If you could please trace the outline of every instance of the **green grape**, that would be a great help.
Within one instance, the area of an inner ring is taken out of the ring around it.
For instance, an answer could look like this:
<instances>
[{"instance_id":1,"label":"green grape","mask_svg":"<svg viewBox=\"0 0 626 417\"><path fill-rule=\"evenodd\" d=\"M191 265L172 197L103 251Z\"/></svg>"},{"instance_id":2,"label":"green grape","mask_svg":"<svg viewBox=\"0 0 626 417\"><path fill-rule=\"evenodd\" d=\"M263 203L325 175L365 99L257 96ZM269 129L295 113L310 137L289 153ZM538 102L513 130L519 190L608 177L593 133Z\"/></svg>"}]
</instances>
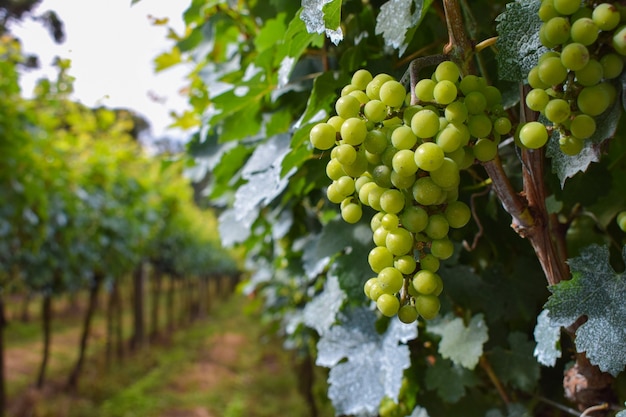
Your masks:
<instances>
[{"instance_id":1,"label":"green grape","mask_svg":"<svg viewBox=\"0 0 626 417\"><path fill-rule=\"evenodd\" d=\"M380 100L380 94L379 96L380 89L385 82L395 79L391 76L383 73L384 74L379 74L373 77L372 81L367 84L365 91L368 97L372 99Z\"/></svg>"},{"instance_id":2,"label":"green grape","mask_svg":"<svg viewBox=\"0 0 626 417\"><path fill-rule=\"evenodd\" d=\"M538 69L538 75L541 81L545 84L549 86L557 85L562 83L565 81L568 72L566 67L562 63L560 58L554 57L549 57L539 64Z\"/></svg>"},{"instance_id":3,"label":"green grape","mask_svg":"<svg viewBox=\"0 0 626 417\"><path fill-rule=\"evenodd\" d=\"M436 80L440 82L444 80L448 81L455 82L459 79L460 75L460 70L454 62L450 61L444 61L436 67L434 75Z\"/></svg>"},{"instance_id":4,"label":"green grape","mask_svg":"<svg viewBox=\"0 0 626 417\"><path fill-rule=\"evenodd\" d=\"M377 165L371 172L372 177L375 183L381 187L386 188L391 188L392 184L391 179L391 172L392 172L391 168L385 165Z\"/></svg>"},{"instance_id":5,"label":"green grape","mask_svg":"<svg viewBox=\"0 0 626 417\"><path fill-rule=\"evenodd\" d=\"M376 301L377 308L383 315L388 317L392 317L398 313L400 306L399 301L394 295L388 294L382 294Z\"/></svg>"},{"instance_id":6,"label":"green grape","mask_svg":"<svg viewBox=\"0 0 626 417\"><path fill-rule=\"evenodd\" d=\"M430 172L430 177L434 183L443 189L447 189L458 186L460 182L460 171L458 165L451 159L445 156L440 167Z\"/></svg>"},{"instance_id":7,"label":"green grape","mask_svg":"<svg viewBox=\"0 0 626 417\"><path fill-rule=\"evenodd\" d=\"M372 298L370 293L371 291L372 286L376 283L377 283L377 277L372 277L367 280L364 285L364 292L367 297L371 299Z\"/></svg>"},{"instance_id":8,"label":"green grape","mask_svg":"<svg viewBox=\"0 0 626 417\"><path fill-rule=\"evenodd\" d=\"M393 170L402 176L408 176L412 175L416 173L418 169L415 159L415 154L412 150L404 149L400 150L393 156L392 163Z\"/></svg>"},{"instance_id":9,"label":"green grape","mask_svg":"<svg viewBox=\"0 0 626 417\"><path fill-rule=\"evenodd\" d=\"M401 272L394 267L390 266L382 269L378 274L378 280L379 284L383 289L385 293L392 294L397 293L402 287L404 282L404 278Z\"/></svg>"},{"instance_id":10,"label":"green grape","mask_svg":"<svg viewBox=\"0 0 626 417\"><path fill-rule=\"evenodd\" d=\"M431 171L440 167L443 163L445 155L443 150L440 146L433 142L424 142L414 151L414 161L417 167L425 171Z\"/></svg>"},{"instance_id":11,"label":"green grape","mask_svg":"<svg viewBox=\"0 0 626 417\"><path fill-rule=\"evenodd\" d=\"M399 218L397 214L391 213L385 213L380 221L380 225L389 231L396 229L399 225ZM398 191L396 190L387 190L390 191Z\"/></svg>"},{"instance_id":12,"label":"green grape","mask_svg":"<svg viewBox=\"0 0 626 417\"><path fill-rule=\"evenodd\" d=\"M418 316L418 313L415 307L409 304L407 304L401 307L400 307L397 314L400 321L406 324L412 323L416 321ZM381 417L383 417L382 414L381 412Z\"/></svg>"},{"instance_id":13,"label":"green grape","mask_svg":"<svg viewBox=\"0 0 626 417\"><path fill-rule=\"evenodd\" d=\"M406 125L410 126L413 115L423 108L421 105L411 105L413 106L405 107L403 110L403 118L402 122Z\"/></svg>"},{"instance_id":14,"label":"green grape","mask_svg":"<svg viewBox=\"0 0 626 417\"><path fill-rule=\"evenodd\" d=\"M362 215L362 208L360 204L352 203L348 203L341 211L341 215L344 221L351 224L357 223L361 219Z\"/></svg>"},{"instance_id":15,"label":"green grape","mask_svg":"<svg viewBox=\"0 0 626 417\"><path fill-rule=\"evenodd\" d=\"M622 56L626 55L626 26L622 26L616 30L613 35L612 40L612 45L616 52Z\"/></svg>"},{"instance_id":16,"label":"green grape","mask_svg":"<svg viewBox=\"0 0 626 417\"><path fill-rule=\"evenodd\" d=\"M405 255L401 256L394 260L394 267L400 271L401 273L406 275L411 274L415 271L417 264L413 256L411 255Z\"/></svg>"},{"instance_id":17,"label":"green grape","mask_svg":"<svg viewBox=\"0 0 626 417\"><path fill-rule=\"evenodd\" d=\"M620 22L621 16L619 10L612 4L607 3L603 3L596 6L593 11L592 15L592 19L599 29L603 31L610 31L616 28Z\"/></svg>"},{"instance_id":18,"label":"green grape","mask_svg":"<svg viewBox=\"0 0 626 417\"><path fill-rule=\"evenodd\" d=\"M318 123L311 129L310 136L310 140L313 146L318 149L323 150L327 150L335 146L336 136L337 132L334 127L327 123Z\"/></svg>"},{"instance_id":19,"label":"green grape","mask_svg":"<svg viewBox=\"0 0 626 417\"><path fill-rule=\"evenodd\" d=\"M543 111L550 100L550 97L543 88L534 88L530 90L526 96L526 104L529 109L536 111Z\"/></svg>"},{"instance_id":20,"label":"green grape","mask_svg":"<svg viewBox=\"0 0 626 417\"><path fill-rule=\"evenodd\" d=\"M466 121L468 116L468 109L463 101L455 101L446 106L444 113L447 120L451 123L462 123Z\"/></svg>"},{"instance_id":21,"label":"green grape","mask_svg":"<svg viewBox=\"0 0 626 417\"><path fill-rule=\"evenodd\" d=\"M369 194L375 190L376 189L382 187L378 186L375 182L368 182L362 185L358 192L358 197L362 204L369 205L368 203L369 199Z\"/></svg>"},{"instance_id":22,"label":"green grape","mask_svg":"<svg viewBox=\"0 0 626 417\"><path fill-rule=\"evenodd\" d=\"M617 78L622 73L624 66L624 60L619 54L610 53L606 54L600 58L600 62L603 68L603 76L606 80Z\"/></svg>"},{"instance_id":23,"label":"green grape","mask_svg":"<svg viewBox=\"0 0 626 417\"><path fill-rule=\"evenodd\" d=\"M465 97L470 93L476 91L482 91L486 86L486 81L481 77L473 75L467 75L462 78L459 84L459 88Z\"/></svg>"},{"instance_id":24,"label":"green grape","mask_svg":"<svg viewBox=\"0 0 626 417\"><path fill-rule=\"evenodd\" d=\"M336 182L332 182L328 187L326 191L327 199L333 203L338 204L342 202L345 198L346 196L338 191L336 184Z\"/></svg>"},{"instance_id":25,"label":"green grape","mask_svg":"<svg viewBox=\"0 0 626 417\"><path fill-rule=\"evenodd\" d=\"M544 113L547 119L556 124L563 123L570 116L571 112L569 103L565 100L561 99L553 99L549 101L544 110Z\"/></svg>"},{"instance_id":26,"label":"green grape","mask_svg":"<svg viewBox=\"0 0 626 417\"><path fill-rule=\"evenodd\" d=\"M384 217L385 213L379 212L372 216L372 217L370 221L370 227L372 232L375 232L378 228L382 227L382 218Z\"/></svg>"},{"instance_id":27,"label":"green grape","mask_svg":"<svg viewBox=\"0 0 626 417\"><path fill-rule=\"evenodd\" d=\"M549 20L554 17L558 17L560 14L556 10L554 6L554 0L543 0L539 9L538 14L542 22L545 22Z\"/></svg>"},{"instance_id":28,"label":"green grape","mask_svg":"<svg viewBox=\"0 0 626 417\"><path fill-rule=\"evenodd\" d=\"M539 76L539 68L536 66L530 70L527 79L528 77L528 82L531 87L535 89L543 89L541 90L551 87L547 83L543 82Z\"/></svg>"},{"instance_id":29,"label":"green grape","mask_svg":"<svg viewBox=\"0 0 626 417\"><path fill-rule=\"evenodd\" d=\"M421 257L419 261L421 269L423 270L427 270L432 272L436 272L439 270L440 266L440 259L431 254L427 254L422 257Z\"/></svg>"},{"instance_id":30,"label":"green grape","mask_svg":"<svg viewBox=\"0 0 626 417\"><path fill-rule=\"evenodd\" d=\"M449 124L446 128L440 131L436 138L436 144L441 148L444 153L450 153L455 151L462 146L462 142L464 138L463 132L454 124Z\"/></svg>"},{"instance_id":31,"label":"green grape","mask_svg":"<svg viewBox=\"0 0 626 417\"><path fill-rule=\"evenodd\" d=\"M455 84L451 81L447 80L442 80L437 83L434 88L433 94L435 100L438 104L445 105L449 104L456 100L457 96L457 88Z\"/></svg>"},{"instance_id":32,"label":"green grape","mask_svg":"<svg viewBox=\"0 0 626 417\"><path fill-rule=\"evenodd\" d=\"M576 12L580 7L580 0L554 0L553 2L554 8L557 12L563 15L570 15Z\"/></svg>"},{"instance_id":33,"label":"green grape","mask_svg":"<svg viewBox=\"0 0 626 417\"><path fill-rule=\"evenodd\" d=\"M382 154L387 147L389 142L385 133L378 129L373 129L368 132L364 141L364 146L367 151L374 154Z\"/></svg>"},{"instance_id":34,"label":"green grape","mask_svg":"<svg viewBox=\"0 0 626 417\"><path fill-rule=\"evenodd\" d=\"M450 152L446 153L446 156L454 161L460 169L461 165L463 165L465 157L465 151L464 147L459 147L459 148L454 151L455 152Z\"/></svg>"},{"instance_id":35,"label":"green grape","mask_svg":"<svg viewBox=\"0 0 626 417\"><path fill-rule=\"evenodd\" d=\"M586 139L590 137L595 133L596 129L596 123L594 118L586 114L579 114L573 118L569 127L571 133L574 136L581 139Z\"/></svg>"},{"instance_id":36,"label":"green grape","mask_svg":"<svg viewBox=\"0 0 626 417\"><path fill-rule=\"evenodd\" d=\"M399 189L408 189L413 186L416 179L416 175L415 174L408 176L403 176L392 170L391 175L391 181L392 185Z\"/></svg>"},{"instance_id":37,"label":"green grape","mask_svg":"<svg viewBox=\"0 0 626 417\"><path fill-rule=\"evenodd\" d=\"M418 295L415 299L415 307L420 316L427 320L432 319L437 316L440 309L440 302L437 296L433 295Z\"/></svg>"},{"instance_id":38,"label":"green grape","mask_svg":"<svg viewBox=\"0 0 626 417\"><path fill-rule=\"evenodd\" d=\"M414 185L412 190L414 198L417 203L425 206L429 206L434 204L441 199L443 193L440 187L434 183L430 177L421 177L415 181Z\"/></svg>"},{"instance_id":39,"label":"green grape","mask_svg":"<svg viewBox=\"0 0 626 417\"><path fill-rule=\"evenodd\" d=\"M439 130L440 123L438 114L432 110L428 109L424 109L417 112L413 117L411 121L411 127L415 135L419 138L431 138L435 136Z\"/></svg>"},{"instance_id":40,"label":"green grape","mask_svg":"<svg viewBox=\"0 0 626 417\"><path fill-rule=\"evenodd\" d=\"M418 233L424 230L428 222L429 217L427 212L422 207L416 206L408 206L401 212L399 218L401 223L403 227L409 231L414 233Z\"/></svg>"},{"instance_id":41,"label":"green grape","mask_svg":"<svg viewBox=\"0 0 626 417\"><path fill-rule=\"evenodd\" d=\"M478 114L469 116L468 125L469 131L471 135L476 138L482 138L486 137L491 133L492 129L492 122L490 118L485 114Z\"/></svg>"},{"instance_id":42,"label":"green grape","mask_svg":"<svg viewBox=\"0 0 626 417\"><path fill-rule=\"evenodd\" d=\"M483 113L487 107L487 100L485 96L482 92L478 91L472 91L465 96L464 103L467 109L469 114L473 114L474 115Z\"/></svg>"},{"instance_id":43,"label":"green grape","mask_svg":"<svg viewBox=\"0 0 626 417\"><path fill-rule=\"evenodd\" d=\"M589 51L585 45L575 42L567 44L562 50L561 53L561 63L568 69L574 71L580 70L586 66L589 61L590 57Z\"/></svg>"},{"instance_id":44,"label":"green grape","mask_svg":"<svg viewBox=\"0 0 626 417\"><path fill-rule=\"evenodd\" d=\"M502 95L500 91L497 87L493 86L488 86L484 89L483 93L486 99L487 103L487 108L493 108L498 105L502 103Z\"/></svg>"},{"instance_id":45,"label":"green grape","mask_svg":"<svg viewBox=\"0 0 626 417\"><path fill-rule=\"evenodd\" d=\"M474 157L481 162L485 162L493 160L496 156L498 151L498 147L497 143L489 139L485 138L481 138L476 141L472 150Z\"/></svg>"},{"instance_id":46,"label":"green grape","mask_svg":"<svg viewBox=\"0 0 626 417\"><path fill-rule=\"evenodd\" d=\"M453 255L454 251L454 246L452 242L447 238L442 239L434 240L431 243L431 254L441 260L444 260L449 258Z\"/></svg>"},{"instance_id":47,"label":"green grape","mask_svg":"<svg viewBox=\"0 0 626 417\"><path fill-rule=\"evenodd\" d=\"M373 209L377 211L381 211L382 209L380 202L382 195L386 190L385 188L381 187L376 187L371 189L367 197L368 198L367 203L367 205L373 208Z\"/></svg>"},{"instance_id":48,"label":"green grape","mask_svg":"<svg viewBox=\"0 0 626 417\"><path fill-rule=\"evenodd\" d=\"M365 103L363 110L364 116L370 121L375 123L382 122L387 116L387 107L382 101L378 100L372 100Z\"/></svg>"},{"instance_id":49,"label":"green grape","mask_svg":"<svg viewBox=\"0 0 626 417\"><path fill-rule=\"evenodd\" d=\"M592 44L598 39L599 29L592 19L588 18L580 18L574 22L571 26L570 34L573 41L588 46Z\"/></svg>"},{"instance_id":50,"label":"green grape","mask_svg":"<svg viewBox=\"0 0 626 417\"><path fill-rule=\"evenodd\" d=\"M355 90L351 92L347 95L355 97L359 101L360 105L363 105L371 100L369 98L364 91L359 90Z\"/></svg>"},{"instance_id":51,"label":"green grape","mask_svg":"<svg viewBox=\"0 0 626 417\"><path fill-rule=\"evenodd\" d=\"M436 275L437 281L437 288L433 294L431 295L438 296L442 293L443 289L444 286L443 281L439 275Z\"/></svg>"},{"instance_id":52,"label":"green grape","mask_svg":"<svg viewBox=\"0 0 626 417\"><path fill-rule=\"evenodd\" d=\"M425 270L419 270L414 276L412 280L412 284L415 290L420 294L425 295L434 293L438 285L437 274L431 271Z\"/></svg>"},{"instance_id":53,"label":"green grape","mask_svg":"<svg viewBox=\"0 0 626 417\"><path fill-rule=\"evenodd\" d=\"M434 239L442 239L447 236L449 229L449 224L444 215L442 214L434 214L429 217L428 223L424 231L429 238Z\"/></svg>"},{"instance_id":54,"label":"green grape","mask_svg":"<svg viewBox=\"0 0 626 417\"><path fill-rule=\"evenodd\" d=\"M326 173L328 178L332 180L336 180L343 176L347 175L346 174L341 163L335 158L331 158L327 164L326 169Z\"/></svg>"},{"instance_id":55,"label":"green grape","mask_svg":"<svg viewBox=\"0 0 626 417\"><path fill-rule=\"evenodd\" d=\"M608 91L602 87L603 83L598 85L584 88L579 92L577 99L577 105L580 111L591 116L597 116L604 112L609 106L611 102L611 98Z\"/></svg>"},{"instance_id":56,"label":"green grape","mask_svg":"<svg viewBox=\"0 0 626 417\"><path fill-rule=\"evenodd\" d=\"M344 170L346 173L348 175L355 178L361 175L365 172L368 167L368 162L363 147L357 152L355 161L351 164L343 165Z\"/></svg>"},{"instance_id":57,"label":"green grape","mask_svg":"<svg viewBox=\"0 0 626 417\"><path fill-rule=\"evenodd\" d=\"M347 95L341 97L336 101L335 106L336 111L339 116L345 119L358 116L360 109L360 103L358 99L351 95Z\"/></svg>"},{"instance_id":58,"label":"green grape","mask_svg":"<svg viewBox=\"0 0 626 417\"><path fill-rule=\"evenodd\" d=\"M343 176L339 178L335 181L337 191L345 196L352 195L355 191L355 183L353 178L348 176Z\"/></svg>"},{"instance_id":59,"label":"green grape","mask_svg":"<svg viewBox=\"0 0 626 417\"><path fill-rule=\"evenodd\" d=\"M559 146L562 152L566 155L573 156L577 155L583 150L584 144L582 139L567 135L562 135L559 139Z\"/></svg>"},{"instance_id":60,"label":"green grape","mask_svg":"<svg viewBox=\"0 0 626 417\"><path fill-rule=\"evenodd\" d=\"M569 21L566 17L554 17L549 20L542 25L544 28L544 34L547 40L551 43L555 45L563 44L567 42L570 36L570 32L571 28Z\"/></svg>"},{"instance_id":61,"label":"green grape","mask_svg":"<svg viewBox=\"0 0 626 417\"><path fill-rule=\"evenodd\" d=\"M382 85L379 90L380 100L386 105L390 107L396 108L401 106L404 102L406 97L406 90L404 86L397 81L393 80L389 80Z\"/></svg>"},{"instance_id":62,"label":"green grape","mask_svg":"<svg viewBox=\"0 0 626 417\"><path fill-rule=\"evenodd\" d=\"M378 281L377 277L374 282L370 284L368 294L369 298L373 301L377 301L377 299L381 296L385 294L385 293L383 289L378 282Z\"/></svg>"},{"instance_id":63,"label":"green grape","mask_svg":"<svg viewBox=\"0 0 626 417\"><path fill-rule=\"evenodd\" d=\"M358 91L358 89L355 85L349 84L345 86L344 86L341 91L340 96L342 96L351 95L349 94L355 91Z\"/></svg>"},{"instance_id":64,"label":"green grape","mask_svg":"<svg viewBox=\"0 0 626 417\"><path fill-rule=\"evenodd\" d=\"M373 242L378 246L385 246L386 244L386 240L388 233L390 232L383 228L384 227L379 227L374 231L373 236Z\"/></svg>"},{"instance_id":65,"label":"green grape","mask_svg":"<svg viewBox=\"0 0 626 417\"><path fill-rule=\"evenodd\" d=\"M380 198L380 205L382 209L387 213L391 213L396 214L403 210L405 203L405 199L403 194L399 190L393 189L389 189L382 194Z\"/></svg>"},{"instance_id":66,"label":"green grape","mask_svg":"<svg viewBox=\"0 0 626 417\"><path fill-rule=\"evenodd\" d=\"M410 149L414 147L417 142L417 138L410 127L405 125L401 125L392 132L391 138L391 142L394 147L399 150Z\"/></svg>"},{"instance_id":67,"label":"green grape","mask_svg":"<svg viewBox=\"0 0 626 417\"><path fill-rule=\"evenodd\" d=\"M377 246L370 251L368 255L368 262L371 268L375 273L379 273L385 268L392 267L394 263L394 259L393 255L386 247L382 246Z\"/></svg>"},{"instance_id":68,"label":"green grape","mask_svg":"<svg viewBox=\"0 0 626 417\"><path fill-rule=\"evenodd\" d=\"M471 217L471 211L469 207L463 202L459 201L455 201L448 204L444 212L445 217L448 222L450 227L455 228L461 228L465 226L469 221Z\"/></svg>"},{"instance_id":69,"label":"green grape","mask_svg":"<svg viewBox=\"0 0 626 417\"><path fill-rule=\"evenodd\" d=\"M523 125L519 132L519 137L522 144L526 147L530 149L536 149L540 148L546 144L548 139L548 134L545 126L541 123L534 121L533 122L529 122Z\"/></svg>"},{"instance_id":70,"label":"green grape","mask_svg":"<svg viewBox=\"0 0 626 417\"><path fill-rule=\"evenodd\" d=\"M580 85L585 86L591 86L595 85L599 83L603 77L604 73L604 69L601 63L595 59L591 59L583 69L576 71L575 70L576 80Z\"/></svg>"},{"instance_id":71,"label":"green grape","mask_svg":"<svg viewBox=\"0 0 626 417\"><path fill-rule=\"evenodd\" d=\"M395 256L401 256L406 254L410 252L413 246L413 237L409 231L401 227L389 232L386 236L385 245Z\"/></svg>"},{"instance_id":72,"label":"green grape","mask_svg":"<svg viewBox=\"0 0 626 417\"><path fill-rule=\"evenodd\" d=\"M617 214L616 221L617 223L619 228L624 232L626 232L626 211L621 211Z\"/></svg>"},{"instance_id":73,"label":"green grape","mask_svg":"<svg viewBox=\"0 0 626 417\"><path fill-rule=\"evenodd\" d=\"M494 121L493 126L495 132L501 135L503 135L507 134L511 131L512 127L511 121L510 121L508 117L499 117Z\"/></svg>"},{"instance_id":74,"label":"green grape","mask_svg":"<svg viewBox=\"0 0 626 417\"><path fill-rule=\"evenodd\" d=\"M352 146L348 144L339 144L334 150L336 151L335 158L343 165L345 171L345 166L349 165L355 162L357 157L357 153L356 149Z\"/></svg>"},{"instance_id":75,"label":"green grape","mask_svg":"<svg viewBox=\"0 0 626 417\"><path fill-rule=\"evenodd\" d=\"M334 128L336 132L340 132L341 126L345 120L345 119L337 115L330 117L327 122L330 125Z\"/></svg>"},{"instance_id":76,"label":"green grape","mask_svg":"<svg viewBox=\"0 0 626 417\"><path fill-rule=\"evenodd\" d=\"M344 143L349 145L356 146L360 145L365 140L367 133L367 129L365 121L360 118L353 117L346 119L342 125L340 132L343 142Z\"/></svg>"},{"instance_id":77,"label":"green grape","mask_svg":"<svg viewBox=\"0 0 626 417\"><path fill-rule=\"evenodd\" d=\"M376 166L382 163L382 159L381 155L377 154L374 154L365 150L365 154L368 165L375 166Z\"/></svg>"},{"instance_id":78,"label":"green grape","mask_svg":"<svg viewBox=\"0 0 626 417\"><path fill-rule=\"evenodd\" d=\"M361 188L364 184L369 183L373 181L372 178L368 175L362 175L364 176L360 176L355 179L355 189L357 193L359 193Z\"/></svg>"},{"instance_id":79,"label":"green grape","mask_svg":"<svg viewBox=\"0 0 626 417\"><path fill-rule=\"evenodd\" d=\"M414 90L416 96L420 101L427 102L432 102L434 99L434 89L436 85L435 81L431 79L422 79L416 83Z\"/></svg>"},{"instance_id":80,"label":"green grape","mask_svg":"<svg viewBox=\"0 0 626 417\"><path fill-rule=\"evenodd\" d=\"M367 70L363 69L358 69L353 75L351 80L351 84L359 90L365 90L368 84L372 81L373 77L371 73Z\"/></svg>"}]
</instances>

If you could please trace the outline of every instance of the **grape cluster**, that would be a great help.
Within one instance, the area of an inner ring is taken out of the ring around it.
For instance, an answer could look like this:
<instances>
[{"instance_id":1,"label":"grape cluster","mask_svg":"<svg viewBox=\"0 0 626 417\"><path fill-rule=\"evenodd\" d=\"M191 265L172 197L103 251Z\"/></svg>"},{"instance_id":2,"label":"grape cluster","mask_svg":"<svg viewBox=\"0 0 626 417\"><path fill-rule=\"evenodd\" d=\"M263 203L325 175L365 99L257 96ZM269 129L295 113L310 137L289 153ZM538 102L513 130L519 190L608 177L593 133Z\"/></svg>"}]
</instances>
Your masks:
<instances>
[{"instance_id":1,"label":"grape cluster","mask_svg":"<svg viewBox=\"0 0 626 417\"><path fill-rule=\"evenodd\" d=\"M538 12L542 23L539 34L540 42L550 50L540 57L537 64L528 74L528 82L532 89L526 96L526 105L532 110L540 112L553 126L549 129L537 121L524 124L519 131L519 141L527 148L536 149L545 145L548 139L548 130L558 130L560 148L565 155L576 155L583 149L585 140L591 137L596 131L596 117L608 109L616 98L617 92L612 81L622 73L626 51L626 28L622 14L616 5L606 2L589 6L583 5L593 3L577 0L543 0Z\"/></svg>"},{"instance_id":2,"label":"grape cluster","mask_svg":"<svg viewBox=\"0 0 626 417\"><path fill-rule=\"evenodd\" d=\"M327 197L332 203L340 204L342 218L349 223L356 223L362 218L364 204L377 212L370 221L375 246L368 255L369 266L376 275L365 282L365 292L384 316L398 315L401 321L409 323L421 316L428 320L438 313L440 305L438 297L444 287L438 272L440 260L449 258L455 249L448 237L449 228L462 228L472 216L469 207L457 199L461 170L471 166L475 160L486 161L495 158L500 137L510 132L511 124L501 105L501 93L494 87L488 86L483 78L471 75L461 78L458 65L448 60L437 66L431 78L421 79L415 86L416 103L410 106L410 96L403 85L387 74L372 75L366 70L356 71L335 105L336 115L314 126L310 133L311 144L321 150L331 150L326 172L332 182L327 189Z\"/></svg>"}]
</instances>

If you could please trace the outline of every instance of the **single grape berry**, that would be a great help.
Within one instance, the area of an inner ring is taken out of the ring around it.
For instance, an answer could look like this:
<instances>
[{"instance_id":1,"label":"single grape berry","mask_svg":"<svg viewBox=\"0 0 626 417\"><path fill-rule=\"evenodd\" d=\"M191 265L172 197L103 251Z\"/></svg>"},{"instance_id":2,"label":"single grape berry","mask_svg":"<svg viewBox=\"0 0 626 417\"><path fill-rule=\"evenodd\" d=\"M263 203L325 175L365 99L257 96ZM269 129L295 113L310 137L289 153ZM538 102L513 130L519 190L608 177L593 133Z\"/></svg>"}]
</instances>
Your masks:
<instances>
[{"instance_id":1,"label":"single grape berry","mask_svg":"<svg viewBox=\"0 0 626 417\"><path fill-rule=\"evenodd\" d=\"M330 124L326 123L318 123L311 129L310 136L310 140L313 146L318 149L323 150L327 150L331 148L335 145L337 131Z\"/></svg>"},{"instance_id":2,"label":"single grape berry","mask_svg":"<svg viewBox=\"0 0 626 417\"><path fill-rule=\"evenodd\" d=\"M623 231L626 232L626 210L619 212L616 218L617 223L619 228Z\"/></svg>"},{"instance_id":3,"label":"single grape berry","mask_svg":"<svg viewBox=\"0 0 626 417\"><path fill-rule=\"evenodd\" d=\"M525 124L520 130L519 135L520 140L523 145L530 149L536 149L540 148L546 144L548 139L548 134L546 128L543 124L539 122L534 121Z\"/></svg>"}]
</instances>

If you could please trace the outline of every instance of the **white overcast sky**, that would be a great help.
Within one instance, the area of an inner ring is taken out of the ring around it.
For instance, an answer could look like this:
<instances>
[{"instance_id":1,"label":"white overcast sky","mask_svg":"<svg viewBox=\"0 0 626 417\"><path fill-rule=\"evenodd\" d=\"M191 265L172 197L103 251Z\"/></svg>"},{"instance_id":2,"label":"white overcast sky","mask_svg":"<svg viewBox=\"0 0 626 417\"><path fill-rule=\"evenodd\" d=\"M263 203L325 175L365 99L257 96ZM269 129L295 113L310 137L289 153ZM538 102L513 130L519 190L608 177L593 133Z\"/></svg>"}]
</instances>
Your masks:
<instances>
[{"instance_id":1,"label":"white overcast sky","mask_svg":"<svg viewBox=\"0 0 626 417\"><path fill-rule=\"evenodd\" d=\"M21 39L25 52L38 54L42 69L22 74L22 87L25 95L29 96L36 80L44 73L53 78L55 72L50 66L56 56L73 60L70 74L76 78L74 98L88 106L124 107L135 110L151 122L153 137L171 136L184 138L185 134L179 131L166 129L172 121L169 110L181 111L187 107L186 101L178 92L184 84L185 68L171 68L155 75L153 60L160 53L166 51L173 41L166 39L167 26L153 26L148 16L170 19L168 25L180 34L184 28L182 14L191 0L143 0L131 7L131 0L43 0L36 10L35 15L53 9L65 24L66 41L59 45L55 44L46 29L39 23L27 18L11 27L12 32ZM164 102L156 102L151 96L159 97Z\"/></svg>"}]
</instances>

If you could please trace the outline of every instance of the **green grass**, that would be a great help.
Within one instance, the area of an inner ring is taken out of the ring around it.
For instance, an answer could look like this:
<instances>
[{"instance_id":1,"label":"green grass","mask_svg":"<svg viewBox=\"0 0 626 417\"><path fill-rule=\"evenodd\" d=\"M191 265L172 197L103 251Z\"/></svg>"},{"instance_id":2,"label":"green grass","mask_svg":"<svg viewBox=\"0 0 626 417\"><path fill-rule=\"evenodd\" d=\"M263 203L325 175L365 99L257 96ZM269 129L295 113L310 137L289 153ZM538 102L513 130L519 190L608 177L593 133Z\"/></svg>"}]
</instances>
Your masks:
<instances>
[{"instance_id":1,"label":"green grass","mask_svg":"<svg viewBox=\"0 0 626 417\"><path fill-rule=\"evenodd\" d=\"M266 325L261 324L258 318L242 313L251 303L238 296L233 296L229 300L214 306L208 317L174 333L169 341L143 349L105 370L101 351L94 347L92 357L86 364L78 392L71 395L57 392L39 401L32 416L37 417L160 417L173 410L191 415L191 410L203 408L213 417L272 417L277 416L306 417L310 415L307 403L299 390L296 355L284 348L280 339L271 335ZM317 403L320 417L333 416L333 412L327 401L319 396ZM316 369L317 392L324 392L326 375L324 369Z\"/></svg>"}]
</instances>

